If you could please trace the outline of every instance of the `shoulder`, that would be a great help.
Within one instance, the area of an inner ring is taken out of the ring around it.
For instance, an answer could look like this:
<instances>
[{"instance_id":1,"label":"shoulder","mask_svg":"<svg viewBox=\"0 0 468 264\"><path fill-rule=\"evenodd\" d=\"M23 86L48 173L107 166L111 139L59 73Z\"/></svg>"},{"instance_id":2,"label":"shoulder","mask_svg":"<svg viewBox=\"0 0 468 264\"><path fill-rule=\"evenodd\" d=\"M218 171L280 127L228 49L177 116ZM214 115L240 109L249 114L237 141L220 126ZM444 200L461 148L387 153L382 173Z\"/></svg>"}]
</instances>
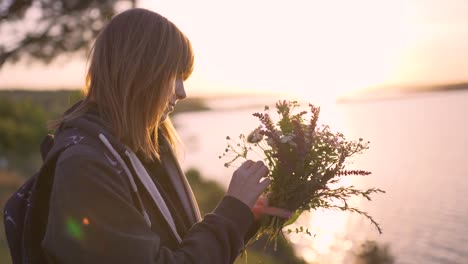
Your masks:
<instances>
[{"instance_id":1,"label":"shoulder","mask_svg":"<svg viewBox=\"0 0 468 264\"><path fill-rule=\"evenodd\" d=\"M57 159L56 166L56 171L62 169L62 170L70 167L75 168L80 168L80 170L84 170L91 169L98 167L108 168L108 169L112 168L113 163L109 162L111 161L105 158L109 156L104 149L96 146L83 144L74 144L76 145L69 146L64 150L60 154Z\"/></svg>"},{"instance_id":2,"label":"shoulder","mask_svg":"<svg viewBox=\"0 0 468 264\"><path fill-rule=\"evenodd\" d=\"M122 165L114 155L104 147L98 145L80 144L76 144L66 148L58 157L55 170L54 186L69 190L73 189L77 190L83 188L85 189L93 186L97 188L111 189L117 192L121 195L128 196L130 192L130 188L126 173Z\"/></svg>"},{"instance_id":3,"label":"shoulder","mask_svg":"<svg viewBox=\"0 0 468 264\"><path fill-rule=\"evenodd\" d=\"M121 157L116 157L117 153L115 151L111 151L95 136L89 136L74 128L71 132L61 134L60 136L56 137L56 144L58 149L62 148L63 149L59 155L56 162L56 168L73 167L79 166L83 169L91 168L96 166L103 167L110 169L114 168L115 172L120 172L122 169L122 165L117 160ZM88 165L90 166L82 166L84 165Z\"/></svg>"},{"instance_id":4,"label":"shoulder","mask_svg":"<svg viewBox=\"0 0 468 264\"><path fill-rule=\"evenodd\" d=\"M69 162L69 161L74 159L83 160L99 160L101 159L101 155L102 149L98 147L90 145L84 144L77 144L68 147L60 154L57 160L57 164L60 164L64 162Z\"/></svg>"}]
</instances>

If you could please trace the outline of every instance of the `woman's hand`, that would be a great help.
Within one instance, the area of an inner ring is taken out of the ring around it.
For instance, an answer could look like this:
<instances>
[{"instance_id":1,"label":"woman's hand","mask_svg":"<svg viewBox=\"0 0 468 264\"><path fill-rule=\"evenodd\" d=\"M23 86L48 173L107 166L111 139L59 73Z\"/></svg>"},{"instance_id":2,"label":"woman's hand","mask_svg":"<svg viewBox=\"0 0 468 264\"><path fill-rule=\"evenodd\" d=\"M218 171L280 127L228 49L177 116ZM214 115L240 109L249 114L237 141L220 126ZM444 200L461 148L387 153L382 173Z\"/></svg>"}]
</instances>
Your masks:
<instances>
[{"instance_id":1,"label":"woman's hand","mask_svg":"<svg viewBox=\"0 0 468 264\"><path fill-rule=\"evenodd\" d=\"M291 211L284 209L276 207L272 207L268 206L269 202L268 201L268 195L261 195L258 199L255 204L251 210L254 215L255 221L259 221L263 215L269 215L287 219L291 217L293 213Z\"/></svg>"},{"instance_id":2,"label":"woman's hand","mask_svg":"<svg viewBox=\"0 0 468 264\"><path fill-rule=\"evenodd\" d=\"M269 179L264 177L268 176L269 171L262 161L255 162L248 160L242 164L234 173L228 188L227 195L233 196L247 205L251 210L254 215L255 220L257 221L264 215L268 215L277 216L283 218L290 218L293 212L280 208L268 206L268 196L264 195L260 196L270 183ZM261 182L261 178L264 178Z\"/></svg>"},{"instance_id":3,"label":"woman's hand","mask_svg":"<svg viewBox=\"0 0 468 264\"><path fill-rule=\"evenodd\" d=\"M262 161L253 162L252 160L247 160L234 172L230 183L228 188L227 195L231 196L238 199L245 204L251 209L253 208L261 193L267 188L270 183L270 179L264 177L268 176L269 170ZM263 177L264 179L260 181Z\"/></svg>"}]
</instances>

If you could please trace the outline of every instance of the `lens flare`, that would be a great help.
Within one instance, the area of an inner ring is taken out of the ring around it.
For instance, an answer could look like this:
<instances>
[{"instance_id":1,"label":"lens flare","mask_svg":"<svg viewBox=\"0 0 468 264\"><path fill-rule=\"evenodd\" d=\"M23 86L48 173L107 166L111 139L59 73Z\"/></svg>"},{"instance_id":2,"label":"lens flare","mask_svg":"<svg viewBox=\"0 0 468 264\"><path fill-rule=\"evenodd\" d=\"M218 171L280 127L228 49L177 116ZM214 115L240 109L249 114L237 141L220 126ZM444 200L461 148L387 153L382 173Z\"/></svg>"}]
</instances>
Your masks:
<instances>
[{"instance_id":1,"label":"lens flare","mask_svg":"<svg viewBox=\"0 0 468 264\"><path fill-rule=\"evenodd\" d=\"M83 240L84 235L81 226L78 221L70 217L66 219L66 225L67 233L72 237L75 239L79 240Z\"/></svg>"}]
</instances>

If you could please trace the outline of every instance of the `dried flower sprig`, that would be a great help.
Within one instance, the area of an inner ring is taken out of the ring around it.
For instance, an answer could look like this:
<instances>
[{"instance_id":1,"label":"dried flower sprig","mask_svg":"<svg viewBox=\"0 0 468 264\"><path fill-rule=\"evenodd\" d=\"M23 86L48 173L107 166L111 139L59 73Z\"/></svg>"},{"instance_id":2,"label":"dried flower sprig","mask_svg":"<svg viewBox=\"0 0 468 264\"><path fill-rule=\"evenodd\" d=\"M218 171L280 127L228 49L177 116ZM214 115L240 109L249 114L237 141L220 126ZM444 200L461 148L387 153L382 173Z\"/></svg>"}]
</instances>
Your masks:
<instances>
[{"instance_id":1,"label":"dried flower sprig","mask_svg":"<svg viewBox=\"0 0 468 264\"><path fill-rule=\"evenodd\" d=\"M372 173L362 170L345 170L345 163L347 159L368 149L369 143L360 138L358 141L347 141L342 133L333 133L327 125L317 126L320 109L309 103L310 112L304 111L294 114L294 109L300 106L297 101L288 101L284 100L276 102L276 107L279 117L279 121L275 123L270 116L267 105L264 112L252 114L259 119L261 124L246 136L242 134L238 135L240 142L227 137L228 145L224 152L219 158L226 157L230 160L225 163L225 167L236 166L237 160L246 160L249 153L255 153L265 161L270 170L271 184L265 192L269 194L269 204L273 206L287 209L295 213L289 220L271 216L261 226L255 239L264 235L268 235L268 242L276 242L279 235L283 235L283 228L295 222L302 213L320 208L346 211L356 213L368 218L381 234L382 230L378 223L367 213L357 208L349 206L347 201L352 197L362 196L370 201L373 193L384 193L382 189L372 188L361 190L353 186L333 188L333 184L340 183L341 176L358 175L365 176ZM304 232L311 235L310 231L301 227L295 229L295 233ZM288 228L287 233L294 232ZM309 113L309 119L304 118Z\"/></svg>"}]
</instances>

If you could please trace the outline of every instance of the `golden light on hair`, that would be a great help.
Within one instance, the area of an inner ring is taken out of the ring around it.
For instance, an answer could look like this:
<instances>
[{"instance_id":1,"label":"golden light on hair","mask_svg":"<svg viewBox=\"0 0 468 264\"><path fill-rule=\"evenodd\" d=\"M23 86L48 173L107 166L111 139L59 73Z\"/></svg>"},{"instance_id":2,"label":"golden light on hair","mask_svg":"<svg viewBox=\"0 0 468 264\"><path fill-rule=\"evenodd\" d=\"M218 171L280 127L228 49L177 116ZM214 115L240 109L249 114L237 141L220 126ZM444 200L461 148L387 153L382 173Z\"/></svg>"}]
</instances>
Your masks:
<instances>
[{"instance_id":1,"label":"golden light on hair","mask_svg":"<svg viewBox=\"0 0 468 264\"><path fill-rule=\"evenodd\" d=\"M97 106L100 117L109 123L116 137L136 152L140 152L149 160L159 159L158 136L158 128L166 136L173 147L177 146L178 137L169 119L161 123L162 117L166 109L169 98L172 96L176 78L188 79L193 70L194 56L190 41L175 25L164 17L152 11L137 8L125 11L114 17L104 28L100 33L92 49L87 77L86 97L82 103L72 112L56 122L52 123L52 128L56 128L63 122L83 115L93 103Z\"/></svg>"}]
</instances>

